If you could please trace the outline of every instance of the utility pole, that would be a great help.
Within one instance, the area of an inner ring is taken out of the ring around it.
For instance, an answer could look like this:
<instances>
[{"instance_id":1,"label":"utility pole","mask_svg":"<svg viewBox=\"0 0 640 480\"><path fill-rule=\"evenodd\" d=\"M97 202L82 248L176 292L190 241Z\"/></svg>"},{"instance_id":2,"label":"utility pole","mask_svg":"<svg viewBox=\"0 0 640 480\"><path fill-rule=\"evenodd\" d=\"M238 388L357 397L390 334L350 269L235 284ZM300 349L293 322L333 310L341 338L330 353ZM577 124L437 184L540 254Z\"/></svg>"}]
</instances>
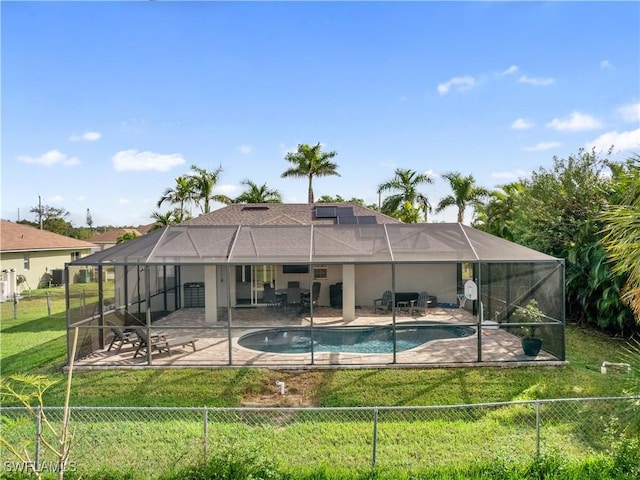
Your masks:
<instances>
[{"instance_id":1,"label":"utility pole","mask_svg":"<svg viewBox=\"0 0 640 480\"><path fill-rule=\"evenodd\" d=\"M39 226L41 230L43 229L42 210L42 199L40 195L38 195L39 201L38 208L39 222Z\"/></svg>"}]
</instances>

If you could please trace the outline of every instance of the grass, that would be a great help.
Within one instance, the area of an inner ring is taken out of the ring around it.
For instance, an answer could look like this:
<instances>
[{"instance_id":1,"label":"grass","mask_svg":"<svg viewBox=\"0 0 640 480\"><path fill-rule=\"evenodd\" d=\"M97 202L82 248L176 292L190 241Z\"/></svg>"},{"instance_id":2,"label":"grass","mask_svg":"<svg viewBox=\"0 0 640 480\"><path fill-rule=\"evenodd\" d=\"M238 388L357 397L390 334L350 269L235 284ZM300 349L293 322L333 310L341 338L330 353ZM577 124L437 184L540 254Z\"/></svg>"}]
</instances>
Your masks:
<instances>
[{"instance_id":1,"label":"grass","mask_svg":"<svg viewBox=\"0 0 640 480\"><path fill-rule=\"evenodd\" d=\"M321 412L257 414L211 413L208 424L208 450L211 468L241 472L255 467L256 478L369 478L373 479L436 478L583 478L584 472L598 472L587 477L620 478L612 459L603 455L602 433L611 414L609 405L580 403L544 408L543 451L551 454L562 451L564 466L561 473L554 459L535 464L535 413L530 406L468 408L463 411L417 410L402 414L381 410L378 430L377 469L371 470L372 410L342 416ZM74 373L71 405L119 407L233 407L243 405L247 399L278 395L275 380L284 380L290 393L324 407L451 405L553 398L593 397L622 395L626 375L621 372L599 373L602 360L619 361L623 342L574 326L567 326L568 367L377 369L361 369L285 371L254 368L200 369L158 369L87 371ZM240 476L205 476L207 464L193 470L202 456L203 421L201 411L187 411L177 414L148 409L143 412L82 410L73 413L76 436L73 457L82 467L82 478L245 478ZM46 405L61 406L64 401L66 343L63 295L51 295L54 315L49 319L42 291L20 301L17 319L13 319L13 303L1 304L0 357L3 377L16 373L40 373L60 381L46 393ZM33 427L14 434L30 437ZM245 452L260 452L258 458L248 457Z\"/></svg>"},{"instance_id":2,"label":"grass","mask_svg":"<svg viewBox=\"0 0 640 480\"><path fill-rule=\"evenodd\" d=\"M243 399L276 393L275 380L283 380L288 386L288 391L312 400L312 404L328 407L429 405L444 405L538 399L622 395L625 375L620 372L600 373L601 361L620 361L623 341L609 338L597 332L569 325L566 330L568 367L468 368L380 369L355 369L304 371L279 371L255 368L84 371L74 373L72 404L86 406L220 406L230 407L242 405ZM62 405L64 398L64 374L62 369L66 360L66 345L63 289L50 290L53 318L47 317L45 290L34 291L18 304L18 318L13 320L13 302L1 303L0 356L2 375L6 376L16 373L35 373L47 375L61 381L49 390L47 400L50 405Z\"/></svg>"}]
</instances>

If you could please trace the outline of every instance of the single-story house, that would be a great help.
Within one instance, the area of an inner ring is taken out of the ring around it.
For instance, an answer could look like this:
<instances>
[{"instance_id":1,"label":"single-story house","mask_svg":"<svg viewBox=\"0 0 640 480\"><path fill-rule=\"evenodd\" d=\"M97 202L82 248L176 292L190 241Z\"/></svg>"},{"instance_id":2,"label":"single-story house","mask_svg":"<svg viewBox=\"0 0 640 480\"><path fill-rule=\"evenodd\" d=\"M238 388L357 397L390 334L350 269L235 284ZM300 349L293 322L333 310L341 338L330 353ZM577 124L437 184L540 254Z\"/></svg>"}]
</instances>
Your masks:
<instances>
[{"instance_id":1,"label":"single-story house","mask_svg":"<svg viewBox=\"0 0 640 480\"><path fill-rule=\"evenodd\" d=\"M501 364L507 362L564 363L564 261L457 223L406 224L357 204L234 204L174 226L170 226L68 264L69 277L84 269L98 272L95 298L69 299L68 325L70 350L76 330L79 336L75 357L78 368L125 366L328 366ZM528 329L543 342L539 352L524 352L520 340Z\"/></svg>"},{"instance_id":2,"label":"single-story house","mask_svg":"<svg viewBox=\"0 0 640 480\"><path fill-rule=\"evenodd\" d=\"M63 276L65 267L68 263L88 255L95 249L95 245L89 242L68 237L27 225L1 220L0 225L0 268L2 275L0 282L0 299L5 300L13 297L14 292L19 294L22 290L64 284Z\"/></svg>"}]
</instances>

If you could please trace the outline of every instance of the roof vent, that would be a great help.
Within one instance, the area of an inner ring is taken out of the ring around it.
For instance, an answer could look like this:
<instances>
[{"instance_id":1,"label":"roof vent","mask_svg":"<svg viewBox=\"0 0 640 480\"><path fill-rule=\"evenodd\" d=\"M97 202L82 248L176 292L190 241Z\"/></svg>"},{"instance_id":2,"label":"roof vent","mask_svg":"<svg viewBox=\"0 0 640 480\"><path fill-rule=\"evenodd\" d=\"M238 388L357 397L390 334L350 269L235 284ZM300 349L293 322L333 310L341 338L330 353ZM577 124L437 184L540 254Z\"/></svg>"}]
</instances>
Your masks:
<instances>
[{"instance_id":1,"label":"roof vent","mask_svg":"<svg viewBox=\"0 0 640 480\"><path fill-rule=\"evenodd\" d=\"M269 206L263 205L248 205L242 208L243 211L255 211L268 210L269 208Z\"/></svg>"}]
</instances>

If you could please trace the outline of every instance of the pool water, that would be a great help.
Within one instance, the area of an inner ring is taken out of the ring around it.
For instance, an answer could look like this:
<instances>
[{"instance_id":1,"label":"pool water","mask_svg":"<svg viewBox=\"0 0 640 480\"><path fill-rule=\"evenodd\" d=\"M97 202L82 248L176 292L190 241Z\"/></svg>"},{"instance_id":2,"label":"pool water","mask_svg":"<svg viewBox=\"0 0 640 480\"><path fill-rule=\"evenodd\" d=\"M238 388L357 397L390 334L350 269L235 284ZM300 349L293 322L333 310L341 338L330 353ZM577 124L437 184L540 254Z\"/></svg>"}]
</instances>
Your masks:
<instances>
[{"instance_id":1,"label":"pool water","mask_svg":"<svg viewBox=\"0 0 640 480\"><path fill-rule=\"evenodd\" d=\"M393 331L391 326L370 326L372 327L322 328L315 327L312 333L310 328L300 327L267 329L247 334L239 338L238 343L242 347L265 352L291 354L311 352L312 340L315 352L376 353L393 353ZM457 338L462 338L475 334L475 328L466 326L459 326L435 324L414 324L410 326L396 325L396 352L409 350L433 340Z\"/></svg>"}]
</instances>

